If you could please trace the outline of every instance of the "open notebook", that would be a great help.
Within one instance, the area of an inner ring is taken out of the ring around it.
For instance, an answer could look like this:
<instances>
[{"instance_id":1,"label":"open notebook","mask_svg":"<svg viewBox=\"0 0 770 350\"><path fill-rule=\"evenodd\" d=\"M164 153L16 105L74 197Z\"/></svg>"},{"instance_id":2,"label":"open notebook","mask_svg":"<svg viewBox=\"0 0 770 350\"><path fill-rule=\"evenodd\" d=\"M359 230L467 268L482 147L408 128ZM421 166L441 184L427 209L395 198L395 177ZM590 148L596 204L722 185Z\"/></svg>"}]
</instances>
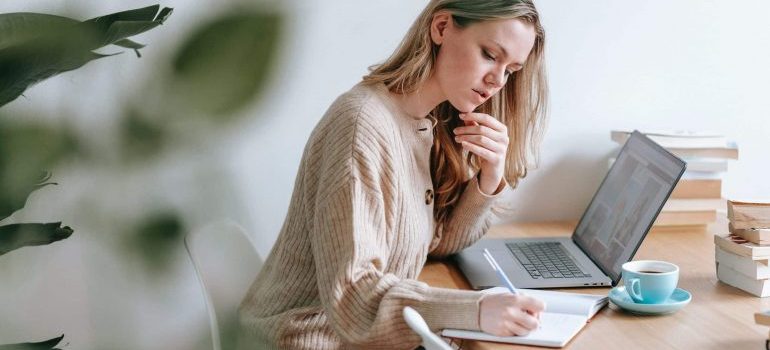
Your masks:
<instances>
[{"instance_id":1,"label":"open notebook","mask_svg":"<svg viewBox=\"0 0 770 350\"><path fill-rule=\"evenodd\" d=\"M563 347L571 340L596 313L608 303L607 295L595 295L559 292L555 291L518 289L520 293L536 297L545 301L546 308L540 317L540 328L525 336L500 337L478 331L447 329L443 330L441 334L446 337L531 345L551 347ZM497 287L483 291L487 293L501 293L508 292L506 288Z\"/></svg>"}]
</instances>

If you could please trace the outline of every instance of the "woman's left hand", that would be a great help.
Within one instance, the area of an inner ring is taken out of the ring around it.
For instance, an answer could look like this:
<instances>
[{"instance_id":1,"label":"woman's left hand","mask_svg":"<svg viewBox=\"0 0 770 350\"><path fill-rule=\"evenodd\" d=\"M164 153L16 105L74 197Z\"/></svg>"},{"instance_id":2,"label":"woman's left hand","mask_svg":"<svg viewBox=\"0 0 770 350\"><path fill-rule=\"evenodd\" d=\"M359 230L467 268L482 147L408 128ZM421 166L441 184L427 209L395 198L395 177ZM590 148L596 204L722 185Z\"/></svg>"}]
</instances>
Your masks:
<instances>
[{"instance_id":1,"label":"woman's left hand","mask_svg":"<svg viewBox=\"0 0 770 350\"><path fill-rule=\"evenodd\" d=\"M482 191L487 194L494 194L500 185L504 174L506 157L509 141L507 127L497 119L487 114L479 113L460 113L460 118L465 122L465 126L454 128L455 141L461 143L463 148L476 155L480 158L480 173L479 184Z\"/></svg>"}]
</instances>

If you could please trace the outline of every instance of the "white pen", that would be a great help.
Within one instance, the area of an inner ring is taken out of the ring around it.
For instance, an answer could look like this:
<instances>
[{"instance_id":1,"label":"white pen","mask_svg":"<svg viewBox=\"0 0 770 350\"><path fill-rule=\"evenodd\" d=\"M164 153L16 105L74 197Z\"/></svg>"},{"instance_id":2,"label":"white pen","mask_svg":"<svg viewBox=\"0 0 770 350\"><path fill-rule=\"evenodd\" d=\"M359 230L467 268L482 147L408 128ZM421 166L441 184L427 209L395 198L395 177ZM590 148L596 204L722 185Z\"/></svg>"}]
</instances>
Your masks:
<instances>
[{"instance_id":1,"label":"white pen","mask_svg":"<svg viewBox=\"0 0 770 350\"><path fill-rule=\"evenodd\" d=\"M496 261L489 251L485 248L483 252L484 256L495 271L500 279L507 287L511 293L515 295L519 293L510 280Z\"/></svg>"}]
</instances>

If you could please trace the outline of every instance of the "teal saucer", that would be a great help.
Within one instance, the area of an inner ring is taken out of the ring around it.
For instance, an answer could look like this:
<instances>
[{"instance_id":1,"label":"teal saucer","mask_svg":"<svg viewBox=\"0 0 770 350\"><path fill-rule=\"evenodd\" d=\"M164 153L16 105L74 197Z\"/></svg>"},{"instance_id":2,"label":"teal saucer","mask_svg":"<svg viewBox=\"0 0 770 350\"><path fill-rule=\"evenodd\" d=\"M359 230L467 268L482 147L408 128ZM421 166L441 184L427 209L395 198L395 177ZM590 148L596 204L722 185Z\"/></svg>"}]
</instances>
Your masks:
<instances>
[{"instance_id":1,"label":"teal saucer","mask_svg":"<svg viewBox=\"0 0 770 350\"><path fill-rule=\"evenodd\" d=\"M616 305L627 312L643 315L660 315L673 313L685 306L691 301L692 297L688 291L677 287L666 302L658 304L645 304L635 303L628 294L624 286L616 286L609 293L609 299Z\"/></svg>"}]
</instances>

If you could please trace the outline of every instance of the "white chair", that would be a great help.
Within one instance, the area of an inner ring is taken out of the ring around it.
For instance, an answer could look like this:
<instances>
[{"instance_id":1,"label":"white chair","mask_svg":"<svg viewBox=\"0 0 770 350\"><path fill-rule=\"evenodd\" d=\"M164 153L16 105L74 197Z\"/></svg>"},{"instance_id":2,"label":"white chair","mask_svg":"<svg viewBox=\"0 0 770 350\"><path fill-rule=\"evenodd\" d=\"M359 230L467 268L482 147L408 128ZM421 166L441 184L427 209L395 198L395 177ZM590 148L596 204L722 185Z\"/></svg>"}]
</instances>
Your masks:
<instances>
[{"instance_id":1,"label":"white chair","mask_svg":"<svg viewBox=\"0 0 770 350\"><path fill-rule=\"evenodd\" d=\"M213 350L234 349L236 345L238 325L237 309L242 299L262 266L262 260L251 241L244 231L238 224L228 221L205 226L186 235L184 239L185 248L192 262L201 287L209 318Z\"/></svg>"},{"instance_id":2,"label":"white chair","mask_svg":"<svg viewBox=\"0 0 770 350\"><path fill-rule=\"evenodd\" d=\"M430 331L428 326L422 317L417 311L407 305L403 310L403 316L408 326L422 338L422 346L427 350L453 350L451 346L445 342L437 335Z\"/></svg>"}]
</instances>

